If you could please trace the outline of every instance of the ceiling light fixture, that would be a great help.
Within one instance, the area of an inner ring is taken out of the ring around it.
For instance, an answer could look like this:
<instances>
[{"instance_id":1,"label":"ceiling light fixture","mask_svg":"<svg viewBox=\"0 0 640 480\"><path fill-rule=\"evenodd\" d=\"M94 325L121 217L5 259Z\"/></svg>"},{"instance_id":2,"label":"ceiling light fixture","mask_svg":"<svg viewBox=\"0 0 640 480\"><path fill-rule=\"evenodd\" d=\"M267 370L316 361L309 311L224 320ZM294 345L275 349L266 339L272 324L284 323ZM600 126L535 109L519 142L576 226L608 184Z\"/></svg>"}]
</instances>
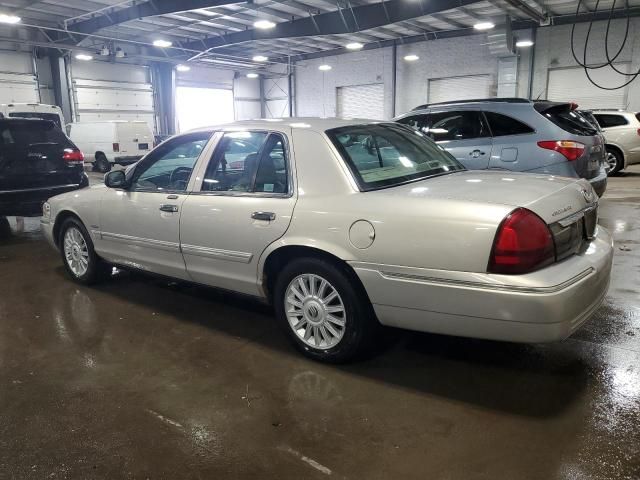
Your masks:
<instances>
[{"instance_id":1,"label":"ceiling light fixture","mask_svg":"<svg viewBox=\"0 0 640 480\"><path fill-rule=\"evenodd\" d=\"M187 65L179 64L181 65L177 65L176 70L180 72L186 72L191 70L191 67Z\"/></svg>"},{"instance_id":2,"label":"ceiling light fixture","mask_svg":"<svg viewBox=\"0 0 640 480\"><path fill-rule=\"evenodd\" d=\"M476 30L482 31L492 29L495 27L495 24L491 22L479 22L481 23L477 23L472 27Z\"/></svg>"},{"instance_id":3,"label":"ceiling light fixture","mask_svg":"<svg viewBox=\"0 0 640 480\"><path fill-rule=\"evenodd\" d=\"M260 29L270 29L275 27L276 25L275 23L268 20L259 20L255 22L254 23L254 27Z\"/></svg>"},{"instance_id":4,"label":"ceiling light fixture","mask_svg":"<svg viewBox=\"0 0 640 480\"><path fill-rule=\"evenodd\" d=\"M364 45L361 43L357 42L353 42L352 43L348 43L345 47L350 50L358 50L362 49Z\"/></svg>"},{"instance_id":5,"label":"ceiling light fixture","mask_svg":"<svg viewBox=\"0 0 640 480\"><path fill-rule=\"evenodd\" d=\"M266 62L268 59L268 57L261 55L257 55L252 58L252 60L255 62Z\"/></svg>"},{"instance_id":6,"label":"ceiling light fixture","mask_svg":"<svg viewBox=\"0 0 640 480\"><path fill-rule=\"evenodd\" d=\"M245 77L252 79L258 78L260 76L256 73L249 73L245 75L247 76Z\"/></svg>"},{"instance_id":7,"label":"ceiling light fixture","mask_svg":"<svg viewBox=\"0 0 640 480\"><path fill-rule=\"evenodd\" d=\"M172 46L172 42L167 40L159 39L153 41L153 45L160 48L167 48Z\"/></svg>"},{"instance_id":8,"label":"ceiling light fixture","mask_svg":"<svg viewBox=\"0 0 640 480\"><path fill-rule=\"evenodd\" d=\"M318 67L319 70L324 71L328 71L332 69L332 67L330 65L324 64Z\"/></svg>"},{"instance_id":9,"label":"ceiling light fixture","mask_svg":"<svg viewBox=\"0 0 640 480\"><path fill-rule=\"evenodd\" d=\"M520 40L516 42L516 47L521 48L525 48L530 47L534 45L534 42L531 40Z\"/></svg>"},{"instance_id":10,"label":"ceiling light fixture","mask_svg":"<svg viewBox=\"0 0 640 480\"><path fill-rule=\"evenodd\" d=\"M20 22L21 22L21 18L15 15L5 14L0 14L0 23L12 24L16 24Z\"/></svg>"},{"instance_id":11,"label":"ceiling light fixture","mask_svg":"<svg viewBox=\"0 0 640 480\"><path fill-rule=\"evenodd\" d=\"M85 61L89 61L93 59L93 57L92 55L84 54L78 54L74 57L78 60Z\"/></svg>"},{"instance_id":12,"label":"ceiling light fixture","mask_svg":"<svg viewBox=\"0 0 640 480\"><path fill-rule=\"evenodd\" d=\"M419 56L414 54L411 54L404 56L404 60L410 62L417 61L419 58Z\"/></svg>"}]
</instances>

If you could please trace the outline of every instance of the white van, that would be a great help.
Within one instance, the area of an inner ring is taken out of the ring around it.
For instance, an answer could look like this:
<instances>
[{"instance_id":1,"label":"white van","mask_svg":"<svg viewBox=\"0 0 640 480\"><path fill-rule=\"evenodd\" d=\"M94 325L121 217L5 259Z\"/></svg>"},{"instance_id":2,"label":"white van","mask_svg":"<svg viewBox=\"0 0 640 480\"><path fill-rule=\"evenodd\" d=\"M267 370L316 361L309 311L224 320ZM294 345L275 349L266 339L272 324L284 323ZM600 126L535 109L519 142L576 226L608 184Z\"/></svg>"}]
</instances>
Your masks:
<instances>
[{"instance_id":1,"label":"white van","mask_svg":"<svg viewBox=\"0 0 640 480\"><path fill-rule=\"evenodd\" d=\"M105 173L111 170L113 164L127 165L136 162L152 149L154 145L154 135L149 125L144 121L102 121L98 122L86 122L72 123L68 125L69 136L72 140L84 154L86 162L93 163L93 170Z\"/></svg>"},{"instance_id":2,"label":"white van","mask_svg":"<svg viewBox=\"0 0 640 480\"><path fill-rule=\"evenodd\" d=\"M0 104L0 113L6 117L37 118L53 121L57 126L63 130L65 123L62 111L59 106L34 103L12 103L10 104Z\"/></svg>"}]
</instances>

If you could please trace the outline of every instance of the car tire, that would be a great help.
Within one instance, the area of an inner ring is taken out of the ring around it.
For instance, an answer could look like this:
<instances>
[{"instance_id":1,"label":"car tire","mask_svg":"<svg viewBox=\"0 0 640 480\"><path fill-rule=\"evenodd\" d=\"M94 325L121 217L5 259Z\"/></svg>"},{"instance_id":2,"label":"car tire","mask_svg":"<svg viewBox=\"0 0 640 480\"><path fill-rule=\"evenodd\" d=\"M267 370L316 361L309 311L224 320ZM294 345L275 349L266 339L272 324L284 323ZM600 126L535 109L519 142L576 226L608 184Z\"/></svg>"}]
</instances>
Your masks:
<instances>
[{"instance_id":1,"label":"car tire","mask_svg":"<svg viewBox=\"0 0 640 480\"><path fill-rule=\"evenodd\" d=\"M303 354L312 359L328 363L345 363L358 357L370 350L381 328L366 294L352 272L343 266L338 266L326 260L315 258L300 258L287 264L276 279L273 301L278 321L292 342Z\"/></svg>"},{"instance_id":2,"label":"car tire","mask_svg":"<svg viewBox=\"0 0 640 480\"><path fill-rule=\"evenodd\" d=\"M103 153L98 153L95 158L94 166L94 170L100 173L108 173L112 168L111 164Z\"/></svg>"},{"instance_id":3,"label":"car tire","mask_svg":"<svg viewBox=\"0 0 640 480\"><path fill-rule=\"evenodd\" d=\"M606 150L607 158L607 162L609 165L608 175L611 176L615 175L623 169L624 165L624 159L622 154L618 150L609 148Z\"/></svg>"},{"instance_id":4,"label":"car tire","mask_svg":"<svg viewBox=\"0 0 640 480\"><path fill-rule=\"evenodd\" d=\"M108 271L109 267L95 252L93 243L88 232L82 223L77 218L67 218L61 226L58 243L63 263L68 275L76 282L85 285L89 285L94 284L103 279Z\"/></svg>"},{"instance_id":5,"label":"car tire","mask_svg":"<svg viewBox=\"0 0 640 480\"><path fill-rule=\"evenodd\" d=\"M0 238L7 237L11 236L11 227L9 221L6 217L2 216L0 216Z\"/></svg>"}]
</instances>

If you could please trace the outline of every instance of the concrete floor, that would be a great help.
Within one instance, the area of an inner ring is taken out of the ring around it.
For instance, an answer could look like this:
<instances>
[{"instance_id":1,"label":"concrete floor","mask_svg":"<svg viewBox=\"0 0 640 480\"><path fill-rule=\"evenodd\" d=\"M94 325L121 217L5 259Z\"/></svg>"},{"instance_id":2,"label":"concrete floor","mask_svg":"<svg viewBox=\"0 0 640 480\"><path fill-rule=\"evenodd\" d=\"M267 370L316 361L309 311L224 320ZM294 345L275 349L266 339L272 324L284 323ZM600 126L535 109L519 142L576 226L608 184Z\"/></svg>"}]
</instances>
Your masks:
<instances>
[{"instance_id":1,"label":"concrete floor","mask_svg":"<svg viewBox=\"0 0 640 480\"><path fill-rule=\"evenodd\" d=\"M357 479L640 479L640 167L610 181L609 191L601 203L601 223L614 233L617 249L611 289L604 305L584 328L562 343L547 345L517 345L402 332L375 358L349 366L333 367L314 363L297 355L275 327L270 309L231 295L192 286L170 284L125 274L97 288L80 288L65 277L59 257L44 243L35 220L27 221L27 232L0 240L0 478L147 478L322 479L327 477Z\"/></svg>"}]
</instances>

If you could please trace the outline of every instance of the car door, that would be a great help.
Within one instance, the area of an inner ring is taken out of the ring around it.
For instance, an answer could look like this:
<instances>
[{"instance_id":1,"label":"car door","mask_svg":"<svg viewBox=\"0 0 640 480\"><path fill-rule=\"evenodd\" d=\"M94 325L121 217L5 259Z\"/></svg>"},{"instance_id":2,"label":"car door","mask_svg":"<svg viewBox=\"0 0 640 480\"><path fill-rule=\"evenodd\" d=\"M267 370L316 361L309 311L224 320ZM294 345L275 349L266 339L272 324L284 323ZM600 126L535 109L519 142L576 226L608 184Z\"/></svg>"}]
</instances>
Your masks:
<instances>
[{"instance_id":1,"label":"car door","mask_svg":"<svg viewBox=\"0 0 640 480\"><path fill-rule=\"evenodd\" d=\"M428 134L433 140L444 148L466 167L470 169L487 169L491 154L492 140L487 126L481 111L457 110L431 113L427 115L429 124L422 128L423 132Z\"/></svg>"},{"instance_id":2,"label":"car door","mask_svg":"<svg viewBox=\"0 0 640 480\"><path fill-rule=\"evenodd\" d=\"M534 137L535 130L528 125L510 116L494 112L485 111L484 113L492 135L493 142L489 168L522 171L532 170L543 166L540 161L540 150Z\"/></svg>"},{"instance_id":3,"label":"car door","mask_svg":"<svg viewBox=\"0 0 640 480\"><path fill-rule=\"evenodd\" d=\"M100 210L100 240L96 246L98 252L112 262L178 278L188 278L179 245L179 226L181 208L188 193L187 189L193 168L213 132L197 132L176 137L150 153L127 174L129 186L125 189L108 189L102 199Z\"/></svg>"},{"instance_id":4,"label":"car door","mask_svg":"<svg viewBox=\"0 0 640 480\"><path fill-rule=\"evenodd\" d=\"M202 180L182 206L180 243L187 269L192 281L254 295L258 294L257 265L260 256L267 246L282 236L289 226L296 199L288 138L285 133L261 131L235 131L224 133L220 138L209 162L202 174Z\"/></svg>"}]
</instances>

